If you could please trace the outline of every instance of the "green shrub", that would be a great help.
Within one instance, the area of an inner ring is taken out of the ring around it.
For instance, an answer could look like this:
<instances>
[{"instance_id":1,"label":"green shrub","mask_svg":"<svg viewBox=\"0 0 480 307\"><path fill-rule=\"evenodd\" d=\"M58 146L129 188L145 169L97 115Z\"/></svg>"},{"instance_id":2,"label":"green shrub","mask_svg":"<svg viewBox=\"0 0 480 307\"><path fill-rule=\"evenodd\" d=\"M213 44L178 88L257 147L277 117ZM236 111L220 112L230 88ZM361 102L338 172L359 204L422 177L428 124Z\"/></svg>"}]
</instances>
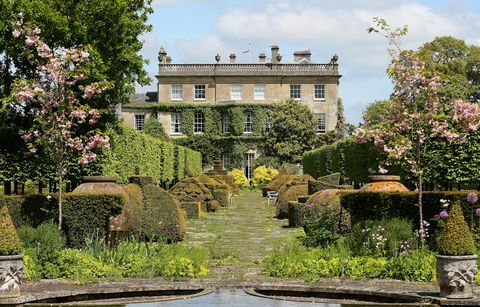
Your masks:
<instances>
[{"instance_id":1,"label":"green shrub","mask_svg":"<svg viewBox=\"0 0 480 307\"><path fill-rule=\"evenodd\" d=\"M65 245L65 240L62 233L54 223L49 222L41 225L36 228L28 226L23 226L19 228L19 235L22 242L26 248L35 248L36 258L42 266L43 265L49 262L56 262L59 253Z\"/></svg>"},{"instance_id":2,"label":"green shrub","mask_svg":"<svg viewBox=\"0 0 480 307\"><path fill-rule=\"evenodd\" d=\"M64 202L64 231L66 236L67 242L70 246L79 247L83 246L86 236L98 230L103 237L108 237L109 229L109 224L110 218L116 216L122 212L122 210L127 203L126 194L88 193L70 193L65 195Z\"/></svg>"},{"instance_id":3,"label":"green shrub","mask_svg":"<svg viewBox=\"0 0 480 307\"><path fill-rule=\"evenodd\" d=\"M37 253L35 248L25 248L23 251L24 274L24 278L28 281L40 279L43 277L42 274L42 267L37 257Z\"/></svg>"},{"instance_id":4,"label":"green shrub","mask_svg":"<svg viewBox=\"0 0 480 307\"><path fill-rule=\"evenodd\" d=\"M22 249L21 243L15 228L12 221L7 207L3 206L0 210L0 255L15 255L20 253Z\"/></svg>"},{"instance_id":5,"label":"green shrub","mask_svg":"<svg viewBox=\"0 0 480 307\"><path fill-rule=\"evenodd\" d=\"M57 219L57 212L58 204L55 196L48 196L37 194L32 195L20 195L10 196L0 195L0 207L7 206L9 210L12 219L18 226L22 226L26 225L36 227L47 221Z\"/></svg>"},{"instance_id":6,"label":"green shrub","mask_svg":"<svg viewBox=\"0 0 480 307\"><path fill-rule=\"evenodd\" d=\"M306 236L301 239L304 246L311 247L325 247L329 246L334 243L340 238L338 224L338 220L336 212L333 210L326 210L314 218L310 218L305 220L304 228Z\"/></svg>"},{"instance_id":7,"label":"green shrub","mask_svg":"<svg viewBox=\"0 0 480 307\"><path fill-rule=\"evenodd\" d=\"M389 218L401 217L415 222L419 220L418 213L418 193L414 192L367 192L361 191L349 192L340 192L341 198L341 205L350 212L351 218L353 224L365 220L379 220ZM456 201L464 201L468 193L463 191L453 192L429 192L423 192L423 215L425 220L429 220L436 214L442 210L440 199L444 199L449 200L452 204Z\"/></svg>"},{"instance_id":8,"label":"green shrub","mask_svg":"<svg viewBox=\"0 0 480 307\"><path fill-rule=\"evenodd\" d=\"M181 207L185 210L187 218L190 219L199 219L202 211L200 202L182 202L181 205Z\"/></svg>"},{"instance_id":9,"label":"green shrub","mask_svg":"<svg viewBox=\"0 0 480 307\"><path fill-rule=\"evenodd\" d=\"M386 276L395 279L414 281L433 281L436 276L436 258L434 253L426 249L419 249L408 253L402 253L397 257L390 259L386 267Z\"/></svg>"},{"instance_id":10,"label":"green shrub","mask_svg":"<svg viewBox=\"0 0 480 307\"><path fill-rule=\"evenodd\" d=\"M98 280L98 278L116 278L120 277L120 274L114 266L104 263L92 256L75 249L66 249L59 252L58 263L58 277L72 279L77 279L83 282L94 282Z\"/></svg>"},{"instance_id":11,"label":"green shrub","mask_svg":"<svg viewBox=\"0 0 480 307\"><path fill-rule=\"evenodd\" d=\"M377 169L378 165L379 155L372 143L359 144L352 138L347 138L326 146L304 153L302 162L304 173L308 174L315 178L328 175L332 173L339 172L343 178L347 177L356 184L366 183L369 175L368 168Z\"/></svg>"},{"instance_id":12,"label":"green shrub","mask_svg":"<svg viewBox=\"0 0 480 307\"><path fill-rule=\"evenodd\" d=\"M214 199L218 201L221 207L228 207L230 199L230 194L231 194L229 190L224 188L216 188L212 191L212 195Z\"/></svg>"},{"instance_id":13,"label":"green shrub","mask_svg":"<svg viewBox=\"0 0 480 307\"><path fill-rule=\"evenodd\" d=\"M99 157L99 164L103 175L116 176L121 183L128 183L128 177L134 175L151 176L155 184L162 183L169 183L173 182L175 178L180 179L185 176L185 164L187 160L191 165L193 172L198 172L199 164L201 167L201 155L197 152L188 151L188 157L186 156L187 150L183 147L166 142L146 134L137 132L132 129L122 126L115 131L110 129L109 133L112 147Z\"/></svg>"},{"instance_id":14,"label":"green shrub","mask_svg":"<svg viewBox=\"0 0 480 307\"><path fill-rule=\"evenodd\" d=\"M305 278L311 281L316 281L320 278L388 278L413 281L433 281L435 278L435 255L427 250L417 250L410 253L403 253L398 257L391 258L362 256L352 257L347 254L340 248L335 246L331 246L327 248L319 248L309 249L302 246L296 241L290 241L285 242L282 246L277 247L266 255L263 261L264 266L263 273L269 276L285 278Z\"/></svg>"},{"instance_id":15,"label":"green shrub","mask_svg":"<svg viewBox=\"0 0 480 307\"><path fill-rule=\"evenodd\" d=\"M352 233L347 236L346 243L353 256L367 256L398 257L402 251L408 251L414 246L415 240L413 233L411 222L404 219L394 218L377 221L366 220L356 224L353 228Z\"/></svg>"},{"instance_id":16,"label":"green shrub","mask_svg":"<svg viewBox=\"0 0 480 307\"><path fill-rule=\"evenodd\" d=\"M440 238L438 242L438 250L439 254L444 255L458 256L471 255L475 254L476 249L472 235L465 221L463 213L459 202L455 202L452 206L449 215L446 220L445 225L440 234Z\"/></svg>"},{"instance_id":17,"label":"green shrub","mask_svg":"<svg viewBox=\"0 0 480 307\"><path fill-rule=\"evenodd\" d=\"M169 193L161 188L154 185L146 185L143 190L144 208L142 214L141 224L132 225L132 229L136 237L142 240L156 241L159 240L166 240L170 242L182 241L186 232L186 219L185 214L178 201Z\"/></svg>"}]
</instances>

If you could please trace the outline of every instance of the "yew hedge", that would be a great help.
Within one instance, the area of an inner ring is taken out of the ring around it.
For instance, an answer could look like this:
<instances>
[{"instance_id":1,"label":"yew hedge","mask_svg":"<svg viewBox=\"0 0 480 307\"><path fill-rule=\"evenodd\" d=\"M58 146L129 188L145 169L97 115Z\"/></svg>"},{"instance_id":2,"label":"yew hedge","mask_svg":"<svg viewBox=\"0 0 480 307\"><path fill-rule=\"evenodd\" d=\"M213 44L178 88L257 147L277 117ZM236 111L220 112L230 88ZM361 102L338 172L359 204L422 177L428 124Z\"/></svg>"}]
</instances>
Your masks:
<instances>
[{"instance_id":1,"label":"yew hedge","mask_svg":"<svg viewBox=\"0 0 480 307\"><path fill-rule=\"evenodd\" d=\"M108 176L116 176L119 183L127 183L130 176L134 175L151 176L155 184L170 183L183 178L186 174L187 163L192 176L196 176L201 174L201 154L172 143L163 141L142 133L137 132L127 127L120 127L116 130L111 130L109 134L111 139L111 148L100 157L99 162L102 174Z\"/></svg>"}]
</instances>

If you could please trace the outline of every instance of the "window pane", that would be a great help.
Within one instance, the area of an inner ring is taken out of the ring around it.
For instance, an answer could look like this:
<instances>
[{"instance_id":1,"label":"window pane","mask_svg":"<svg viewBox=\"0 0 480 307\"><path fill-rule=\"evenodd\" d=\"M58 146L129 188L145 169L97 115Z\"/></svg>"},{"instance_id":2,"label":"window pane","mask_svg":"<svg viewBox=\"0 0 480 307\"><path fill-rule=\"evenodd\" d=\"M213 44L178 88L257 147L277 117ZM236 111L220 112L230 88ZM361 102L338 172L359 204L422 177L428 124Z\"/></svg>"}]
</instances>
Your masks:
<instances>
[{"instance_id":1,"label":"window pane","mask_svg":"<svg viewBox=\"0 0 480 307\"><path fill-rule=\"evenodd\" d=\"M222 119L222 127L223 133L230 133L230 119L229 115L225 114Z\"/></svg>"},{"instance_id":2,"label":"window pane","mask_svg":"<svg viewBox=\"0 0 480 307\"><path fill-rule=\"evenodd\" d=\"M324 99L325 97L325 85L321 84L317 85L315 85L315 99Z\"/></svg>"},{"instance_id":3,"label":"window pane","mask_svg":"<svg viewBox=\"0 0 480 307\"><path fill-rule=\"evenodd\" d=\"M251 133L253 130L253 116L251 112L246 112L244 115L244 133Z\"/></svg>"},{"instance_id":4,"label":"window pane","mask_svg":"<svg viewBox=\"0 0 480 307\"><path fill-rule=\"evenodd\" d=\"M244 169L245 175L249 180L252 179L252 171L253 173L252 167L252 163L254 159L255 155L254 153L246 153L244 156Z\"/></svg>"},{"instance_id":5,"label":"window pane","mask_svg":"<svg viewBox=\"0 0 480 307\"><path fill-rule=\"evenodd\" d=\"M231 170L231 154L227 153L224 153L222 157L223 168L227 170Z\"/></svg>"},{"instance_id":6,"label":"window pane","mask_svg":"<svg viewBox=\"0 0 480 307\"><path fill-rule=\"evenodd\" d=\"M205 121L204 113L200 112L196 112L194 116L194 132L197 133L204 133Z\"/></svg>"},{"instance_id":7,"label":"window pane","mask_svg":"<svg viewBox=\"0 0 480 307\"><path fill-rule=\"evenodd\" d=\"M295 99L300 99L301 97L301 86L299 85L290 85L290 98Z\"/></svg>"},{"instance_id":8,"label":"window pane","mask_svg":"<svg viewBox=\"0 0 480 307\"><path fill-rule=\"evenodd\" d=\"M326 130L325 115L324 113L319 113L321 114L317 114L317 133L325 133Z\"/></svg>"},{"instance_id":9,"label":"window pane","mask_svg":"<svg viewBox=\"0 0 480 307\"><path fill-rule=\"evenodd\" d=\"M174 100L183 100L183 85L172 85L171 88L171 99Z\"/></svg>"},{"instance_id":10,"label":"window pane","mask_svg":"<svg viewBox=\"0 0 480 307\"><path fill-rule=\"evenodd\" d=\"M137 131L142 131L144 128L145 119L145 115L143 114L135 114L135 121L134 123L136 132Z\"/></svg>"},{"instance_id":11,"label":"window pane","mask_svg":"<svg viewBox=\"0 0 480 307\"><path fill-rule=\"evenodd\" d=\"M265 85L263 84L255 84L254 87L254 99L257 100L264 100L265 98Z\"/></svg>"},{"instance_id":12,"label":"window pane","mask_svg":"<svg viewBox=\"0 0 480 307\"><path fill-rule=\"evenodd\" d=\"M194 94L194 99L200 100L204 100L206 96L205 90L206 92L206 86L204 85L195 85Z\"/></svg>"},{"instance_id":13,"label":"window pane","mask_svg":"<svg viewBox=\"0 0 480 307\"><path fill-rule=\"evenodd\" d=\"M232 84L231 87L231 99L234 100L241 100L242 98L242 89L243 89L242 85L234 84Z\"/></svg>"},{"instance_id":14,"label":"window pane","mask_svg":"<svg viewBox=\"0 0 480 307\"><path fill-rule=\"evenodd\" d=\"M171 133L177 133L175 134L181 133L181 115L177 113L173 113L175 114L171 114Z\"/></svg>"}]
</instances>

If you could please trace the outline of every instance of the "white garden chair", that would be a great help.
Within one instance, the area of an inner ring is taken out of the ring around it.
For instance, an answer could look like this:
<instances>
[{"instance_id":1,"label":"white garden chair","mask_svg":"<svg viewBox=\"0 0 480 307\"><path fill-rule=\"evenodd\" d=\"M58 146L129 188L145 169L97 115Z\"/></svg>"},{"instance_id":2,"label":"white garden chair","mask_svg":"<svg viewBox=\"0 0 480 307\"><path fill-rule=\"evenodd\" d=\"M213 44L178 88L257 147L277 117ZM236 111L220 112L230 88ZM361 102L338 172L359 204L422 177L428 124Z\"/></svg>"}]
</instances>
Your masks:
<instances>
[{"instance_id":1,"label":"white garden chair","mask_svg":"<svg viewBox=\"0 0 480 307\"><path fill-rule=\"evenodd\" d=\"M271 202L274 206L278 198L278 192L272 191L268 191L267 194L267 205L270 205Z\"/></svg>"}]
</instances>

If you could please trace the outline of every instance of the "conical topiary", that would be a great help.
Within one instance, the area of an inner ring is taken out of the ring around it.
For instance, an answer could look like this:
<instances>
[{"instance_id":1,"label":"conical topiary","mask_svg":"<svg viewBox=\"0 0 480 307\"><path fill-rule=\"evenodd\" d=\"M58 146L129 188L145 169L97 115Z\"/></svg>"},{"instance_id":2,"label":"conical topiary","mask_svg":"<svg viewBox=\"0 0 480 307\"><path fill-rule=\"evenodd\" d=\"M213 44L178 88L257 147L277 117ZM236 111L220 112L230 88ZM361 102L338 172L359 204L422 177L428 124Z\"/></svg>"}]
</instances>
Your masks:
<instances>
[{"instance_id":1,"label":"conical topiary","mask_svg":"<svg viewBox=\"0 0 480 307\"><path fill-rule=\"evenodd\" d=\"M13 255L20 254L21 250L21 243L15 228L12 221L7 207L3 206L0 210L0 255L4 256L7 255Z\"/></svg>"},{"instance_id":2,"label":"conical topiary","mask_svg":"<svg viewBox=\"0 0 480 307\"><path fill-rule=\"evenodd\" d=\"M438 251L440 255L458 256L471 255L475 254L476 249L472 235L464 219L461 207L459 203L454 203L446 220L445 226L440 234L438 245Z\"/></svg>"}]
</instances>

